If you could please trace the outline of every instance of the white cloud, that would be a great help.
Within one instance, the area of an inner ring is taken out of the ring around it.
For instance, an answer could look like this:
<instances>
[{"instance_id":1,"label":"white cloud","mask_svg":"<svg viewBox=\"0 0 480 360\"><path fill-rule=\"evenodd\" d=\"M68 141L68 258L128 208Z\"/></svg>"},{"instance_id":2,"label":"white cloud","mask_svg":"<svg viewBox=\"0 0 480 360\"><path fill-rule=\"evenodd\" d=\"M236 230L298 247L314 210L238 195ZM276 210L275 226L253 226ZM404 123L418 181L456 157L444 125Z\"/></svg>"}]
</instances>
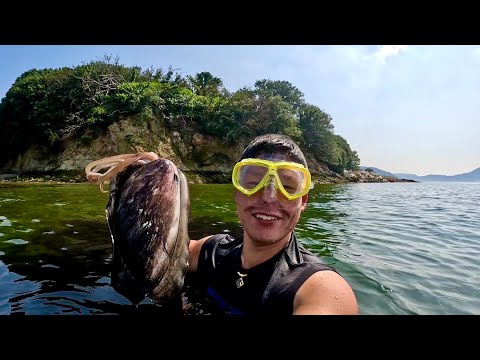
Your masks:
<instances>
[{"instance_id":1,"label":"white cloud","mask_svg":"<svg viewBox=\"0 0 480 360\"><path fill-rule=\"evenodd\" d=\"M388 57L397 55L401 52L406 50L407 49L407 45L384 45L380 47L380 48L373 56L375 57L382 62L386 62L385 61Z\"/></svg>"},{"instance_id":2,"label":"white cloud","mask_svg":"<svg viewBox=\"0 0 480 360\"><path fill-rule=\"evenodd\" d=\"M337 46L333 47L334 51L339 57L335 62L338 65L342 65L342 59L351 64L363 67L369 67L372 65L381 64L385 64L387 58L398 55L403 52L410 50L407 45L386 45L371 47L373 46L363 46L356 45L352 46Z\"/></svg>"}]
</instances>

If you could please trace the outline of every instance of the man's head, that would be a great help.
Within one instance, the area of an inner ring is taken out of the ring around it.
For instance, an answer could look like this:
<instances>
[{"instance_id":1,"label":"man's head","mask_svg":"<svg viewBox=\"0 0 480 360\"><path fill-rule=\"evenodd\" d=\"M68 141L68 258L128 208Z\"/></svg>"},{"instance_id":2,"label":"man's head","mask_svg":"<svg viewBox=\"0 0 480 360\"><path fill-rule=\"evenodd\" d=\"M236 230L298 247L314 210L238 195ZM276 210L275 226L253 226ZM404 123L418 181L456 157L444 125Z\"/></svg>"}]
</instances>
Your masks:
<instances>
[{"instance_id":1,"label":"man's head","mask_svg":"<svg viewBox=\"0 0 480 360\"><path fill-rule=\"evenodd\" d=\"M305 208L311 181L304 154L295 142L287 136L279 134L267 134L255 138L245 149L241 156L240 162L236 166L232 175L232 179L237 189L235 197L239 219L244 227L246 237L256 243L265 245L280 242L287 243L291 233L298 221L301 213Z\"/></svg>"},{"instance_id":2,"label":"man's head","mask_svg":"<svg viewBox=\"0 0 480 360\"><path fill-rule=\"evenodd\" d=\"M265 156L262 158L268 157L269 154L274 155L283 155L286 161L292 161L301 164L308 169L308 165L303 153L297 144L288 136L281 134L265 134L257 137L246 147L241 156L240 160L247 158L256 158L260 155Z\"/></svg>"}]
</instances>

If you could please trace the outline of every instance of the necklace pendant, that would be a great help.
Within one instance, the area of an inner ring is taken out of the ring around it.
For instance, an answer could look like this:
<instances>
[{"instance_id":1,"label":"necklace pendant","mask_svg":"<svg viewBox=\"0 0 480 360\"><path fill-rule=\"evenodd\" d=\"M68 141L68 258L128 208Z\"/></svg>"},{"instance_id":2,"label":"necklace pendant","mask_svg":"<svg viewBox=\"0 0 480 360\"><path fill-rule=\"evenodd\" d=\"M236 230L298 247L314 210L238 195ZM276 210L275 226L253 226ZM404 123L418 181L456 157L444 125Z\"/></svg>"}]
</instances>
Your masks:
<instances>
[{"instance_id":1,"label":"necklace pendant","mask_svg":"<svg viewBox=\"0 0 480 360\"><path fill-rule=\"evenodd\" d=\"M244 284L243 278L240 277L240 278L236 280L236 284L237 288L239 288L243 286Z\"/></svg>"},{"instance_id":2,"label":"necklace pendant","mask_svg":"<svg viewBox=\"0 0 480 360\"><path fill-rule=\"evenodd\" d=\"M247 274L242 274L239 272L236 273L240 276L239 277L236 281L236 287L239 288L243 286L245 284L243 280L243 277L247 276Z\"/></svg>"}]
</instances>

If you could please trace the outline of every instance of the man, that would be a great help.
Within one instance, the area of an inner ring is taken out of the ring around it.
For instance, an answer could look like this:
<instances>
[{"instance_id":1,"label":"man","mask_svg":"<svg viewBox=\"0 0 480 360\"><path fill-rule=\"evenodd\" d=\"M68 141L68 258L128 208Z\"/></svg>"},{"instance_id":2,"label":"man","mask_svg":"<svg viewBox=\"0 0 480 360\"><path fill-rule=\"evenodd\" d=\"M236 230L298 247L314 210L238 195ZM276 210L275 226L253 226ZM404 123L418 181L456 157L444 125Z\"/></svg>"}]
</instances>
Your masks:
<instances>
[{"instance_id":1,"label":"man","mask_svg":"<svg viewBox=\"0 0 480 360\"><path fill-rule=\"evenodd\" d=\"M304 314L358 314L358 308L356 298L349 284L332 268L322 263L319 257L303 248L296 238L294 229L299 220L301 212L305 210L311 185L311 179L306 160L298 145L286 135L268 134L256 138L247 146L233 170L232 180L236 190L234 195L239 219L243 227L243 236L237 239L225 234L221 234L190 241L189 248L190 252L189 269L208 299L227 314L264 314L281 315Z\"/></svg>"}]
</instances>

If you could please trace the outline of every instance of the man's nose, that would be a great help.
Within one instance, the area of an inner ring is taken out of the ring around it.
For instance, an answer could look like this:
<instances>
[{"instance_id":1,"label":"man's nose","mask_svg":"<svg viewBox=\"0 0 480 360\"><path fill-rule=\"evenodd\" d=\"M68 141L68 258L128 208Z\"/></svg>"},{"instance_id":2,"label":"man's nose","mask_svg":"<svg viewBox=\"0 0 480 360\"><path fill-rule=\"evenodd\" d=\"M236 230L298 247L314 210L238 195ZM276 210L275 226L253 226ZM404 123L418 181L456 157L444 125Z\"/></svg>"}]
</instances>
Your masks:
<instances>
[{"instance_id":1,"label":"man's nose","mask_svg":"<svg viewBox=\"0 0 480 360\"><path fill-rule=\"evenodd\" d=\"M272 202L277 200L277 190L275 186L275 179L272 177L270 177L269 183L264 187L263 192L263 200L267 202Z\"/></svg>"}]
</instances>

